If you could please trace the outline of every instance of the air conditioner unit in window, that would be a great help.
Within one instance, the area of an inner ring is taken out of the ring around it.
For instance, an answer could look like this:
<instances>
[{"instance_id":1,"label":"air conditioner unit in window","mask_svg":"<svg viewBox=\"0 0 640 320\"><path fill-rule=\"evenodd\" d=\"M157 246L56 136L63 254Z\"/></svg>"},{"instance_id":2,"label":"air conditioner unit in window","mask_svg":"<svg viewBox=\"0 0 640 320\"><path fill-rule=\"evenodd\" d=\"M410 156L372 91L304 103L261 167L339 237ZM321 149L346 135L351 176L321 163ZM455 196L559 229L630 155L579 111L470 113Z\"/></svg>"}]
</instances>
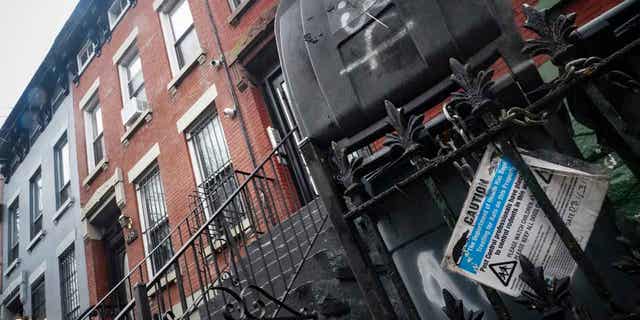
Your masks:
<instances>
[{"instance_id":1,"label":"air conditioner unit in window","mask_svg":"<svg viewBox=\"0 0 640 320\"><path fill-rule=\"evenodd\" d=\"M121 111L121 115L124 126L129 126L133 124L144 111L148 110L149 106L148 107L148 102L137 98L132 98L124 107Z\"/></svg>"}]
</instances>

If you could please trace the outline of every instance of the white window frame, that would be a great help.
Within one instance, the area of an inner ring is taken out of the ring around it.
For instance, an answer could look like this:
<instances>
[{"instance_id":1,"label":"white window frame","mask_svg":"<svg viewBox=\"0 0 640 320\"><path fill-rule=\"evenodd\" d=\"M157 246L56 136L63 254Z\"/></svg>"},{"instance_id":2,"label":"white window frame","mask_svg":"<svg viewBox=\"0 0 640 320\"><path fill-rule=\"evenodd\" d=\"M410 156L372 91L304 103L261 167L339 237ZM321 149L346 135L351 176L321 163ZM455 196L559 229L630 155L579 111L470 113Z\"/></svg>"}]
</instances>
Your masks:
<instances>
[{"instance_id":1,"label":"white window frame","mask_svg":"<svg viewBox=\"0 0 640 320\"><path fill-rule=\"evenodd\" d=\"M59 137L54 146L54 168L55 176L56 208L59 209L64 206L67 202L71 200L71 179L72 181L71 172L71 146L68 131L64 131L64 133ZM68 160L68 166L65 168L63 156L61 153L62 151L63 139L66 146L69 159ZM65 170L66 176L68 176L68 181L62 181L63 176L60 171L60 169ZM60 196L64 190L67 194L67 198L63 200ZM60 153L60 158L58 157L58 153Z\"/></svg>"},{"instance_id":2,"label":"white window frame","mask_svg":"<svg viewBox=\"0 0 640 320\"><path fill-rule=\"evenodd\" d=\"M38 169L34 172L29 180L29 186L30 218L30 240L32 240L38 236L44 229L44 219L43 184L43 172L39 166ZM40 223L40 229L36 232L34 232L34 227L39 219Z\"/></svg>"},{"instance_id":3,"label":"white window frame","mask_svg":"<svg viewBox=\"0 0 640 320\"><path fill-rule=\"evenodd\" d=\"M90 63L94 57L96 53L96 44L90 39L88 39L83 45L78 52L76 56L76 58L78 69L78 74L81 74L84 70ZM86 61L82 62L81 60L81 56L84 51L88 49L91 47L91 52L87 57Z\"/></svg>"},{"instance_id":4,"label":"white window frame","mask_svg":"<svg viewBox=\"0 0 640 320\"><path fill-rule=\"evenodd\" d=\"M193 169L196 179L196 183L199 185L204 182L205 177L203 177L203 173L201 168L200 159L197 152L195 144L192 134L194 128L200 126L208 121L218 121L220 128L222 141L220 142L225 146L227 153L228 157L228 161L216 170L216 172L222 171L231 164L231 159L230 152L222 124L219 117L216 113L215 115L201 115L197 120L193 122L190 126L185 132L185 136L187 140Z\"/></svg>"},{"instance_id":5,"label":"white window frame","mask_svg":"<svg viewBox=\"0 0 640 320\"><path fill-rule=\"evenodd\" d=\"M185 138L187 139L187 143L192 165L192 169L194 173L197 187L198 186L202 185L205 179L203 176L203 171L201 168L200 160L192 133L195 128L202 127L207 121L218 121L222 140L220 143L223 143L226 149L228 158L226 162L220 166L212 176L217 176L222 172L228 170L233 170L233 166L229 149L223 127L220 119L217 114L211 115L206 114L201 116L191 124L185 131ZM250 212L247 212L240 223L232 228L230 233L234 236L240 232L239 226L244 229L250 226L249 216ZM203 207L205 215L210 218L213 213L209 203L204 200ZM214 244L214 248L218 248L224 244L218 242ZM243 199L243 201L251 201L249 200Z\"/></svg>"},{"instance_id":6,"label":"white window frame","mask_svg":"<svg viewBox=\"0 0 640 320\"><path fill-rule=\"evenodd\" d=\"M102 107L96 92L91 98L84 108L85 134L85 140L87 152L87 162L89 170L89 173L93 172L100 162L107 157L104 135L104 122L101 126L102 128L101 137L102 159L99 161L95 161L94 144L96 137L94 137L94 116L96 108L99 108L102 114ZM103 116L101 115L101 121Z\"/></svg>"},{"instance_id":7,"label":"white window frame","mask_svg":"<svg viewBox=\"0 0 640 320\"><path fill-rule=\"evenodd\" d=\"M197 31L195 27L195 22L193 18L193 9L192 11L188 0L166 0L164 1L154 3L154 6L159 13L165 44L173 76L177 77L192 65L201 56L203 52ZM191 61L185 61L182 67L180 68L178 56L175 46L177 41L174 36L173 31L172 24L170 20L170 14L180 5L184 3L185 1L192 18L191 32L194 32L197 41L199 45L200 51L193 56L197 57Z\"/></svg>"},{"instance_id":8,"label":"white window frame","mask_svg":"<svg viewBox=\"0 0 640 320\"><path fill-rule=\"evenodd\" d=\"M247 0L237 0L237 4L235 0L228 0L228 3L231 10L231 12L235 12L238 8L242 6L245 1L249 1Z\"/></svg>"},{"instance_id":9,"label":"white window frame","mask_svg":"<svg viewBox=\"0 0 640 320\"><path fill-rule=\"evenodd\" d=\"M135 44L136 44L135 40L126 50L118 62L118 69L120 81L120 87L123 105L123 109L127 104L129 104L132 99L130 96L128 83L130 79L128 75L128 67L133 60L137 57L142 65L142 58L138 49ZM141 71L143 79L142 92L144 92L145 102L148 98L146 96L146 87L145 89L146 82L144 78L144 71L141 65Z\"/></svg>"},{"instance_id":10,"label":"white window frame","mask_svg":"<svg viewBox=\"0 0 640 320\"><path fill-rule=\"evenodd\" d=\"M111 13L111 9L121 0L114 0L109 7L107 11L107 14L110 26L110 29L113 30L123 17L131 6L131 1L129 0L125 0L126 4L122 9L118 16L114 18Z\"/></svg>"},{"instance_id":11,"label":"white window frame","mask_svg":"<svg viewBox=\"0 0 640 320\"><path fill-rule=\"evenodd\" d=\"M8 228L7 230L8 234L7 241L7 263L8 269L4 272L8 272L11 270L11 266L19 261L20 257L20 212L21 208L20 203L20 196L15 196L17 197L13 198L7 207L8 216L7 223ZM12 258L11 253L17 246L17 251L16 256Z\"/></svg>"},{"instance_id":12,"label":"white window frame","mask_svg":"<svg viewBox=\"0 0 640 320\"><path fill-rule=\"evenodd\" d=\"M153 264L153 256L150 255L151 250L156 247L152 248L146 233L149 227L147 224L147 214L144 204L143 206L144 199L141 190L140 182L145 180L148 176L156 171L160 178L160 185L163 191L163 199L165 210L167 211L164 219L166 219L169 226L169 233L171 233L171 227L168 221L169 216L168 209L166 205L166 196L164 193L164 186L160 174L159 165L155 159L141 174L135 177L134 186L136 193L136 197L138 206L138 210L141 228L141 232L144 249L144 254L146 258L146 264L148 273L152 278L155 274ZM176 253L173 251L172 255ZM174 250L172 246L171 250Z\"/></svg>"}]
</instances>

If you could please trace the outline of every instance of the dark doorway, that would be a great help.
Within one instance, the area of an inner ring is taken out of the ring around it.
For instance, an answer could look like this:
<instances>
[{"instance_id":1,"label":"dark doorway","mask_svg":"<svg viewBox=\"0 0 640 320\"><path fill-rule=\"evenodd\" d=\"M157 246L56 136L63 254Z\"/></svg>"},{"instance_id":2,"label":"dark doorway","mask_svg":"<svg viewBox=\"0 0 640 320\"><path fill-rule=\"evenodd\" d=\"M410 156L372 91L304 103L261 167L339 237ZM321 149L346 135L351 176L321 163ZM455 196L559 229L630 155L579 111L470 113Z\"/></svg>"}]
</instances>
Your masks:
<instances>
[{"instance_id":1,"label":"dark doorway","mask_svg":"<svg viewBox=\"0 0 640 320\"><path fill-rule=\"evenodd\" d=\"M275 41L271 41L255 52L250 60L244 64L254 83L262 87L265 100L273 127L272 133L277 136L283 137L298 125L293 113L287 85L282 74ZM302 205L306 204L315 198L317 194L306 163L299 149L299 143L305 138L296 132L294 139L289 139L284 146L287 155L283 155L295 183L296 190Z\"/></svg>"},{"instance_id":2,"label":"dark doorway","mask_svg":"<svg viewBox=\"0 0 640 320\"><path fill-rule=\"evenodd\" d=\"M123 234L119 223L115 222L106 230L104 238L105 250L109 267L108 268L109 288L112 289L118 286L115 294L113 297L112 305L115 310L121 310L127 303L127 288L125 283L118 285L121 280L126 276L128 272L126 250Z\"/></svg>"},{"instance_id":3,"label":"dark doorway","mask_svg":"<svg viewBox=\"0 0 640 320\"><path fill-rule=\"evenodd\" d=\"M122 229L118 220L121 212L116 204L115 199L110 199L92 220L92 224L97 228L101 230L102 236L101 240L105 259L107 264L105 268L106 272L108 287L108 292L115 289L114 293L110 295L110 299L106 304L106 310L100 310L101 314L106 317L117 315L128 302L130 295L130 289L128 281L120 283L128 273L128 262L126 252L126 245Z\"/></svg>"},{"instance_id":4,"label":"dark doorway","mask_svg":"<svg viewBox=\"0 0 640 320\"><path fill-rule=\"evenodd\" d=\"M282 137L298 126L292 110L291 102L288 87L279 65L275 70L268 74L264 81L265 86L265 90L269 98L267 102L270 108L270 113L275 132ZM293 139L289 139L285 144L286 156L287 164L296 183L297 190L303 205L309 202L315 198L317 193L309 172L308 166L301 154L298 146L303 139L299 132L293 132Z\"/></svg>"}]
</instances>

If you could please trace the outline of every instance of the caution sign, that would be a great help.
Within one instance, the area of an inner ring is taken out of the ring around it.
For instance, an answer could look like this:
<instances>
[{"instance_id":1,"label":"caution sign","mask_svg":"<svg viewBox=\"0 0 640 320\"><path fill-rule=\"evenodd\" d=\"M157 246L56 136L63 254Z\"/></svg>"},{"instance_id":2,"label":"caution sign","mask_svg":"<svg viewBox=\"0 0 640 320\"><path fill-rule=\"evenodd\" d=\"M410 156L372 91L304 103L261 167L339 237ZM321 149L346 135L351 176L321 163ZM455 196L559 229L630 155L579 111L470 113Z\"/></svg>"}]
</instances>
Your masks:
<instances>
[{"instance_id":1,"label":"caution sign","mask_svg":"<svg viewBox=\"0 0 640 320\"><path fill-rule=\"evenodd\" d=\"M543 266L547 278L559 278L573 275L576 265L514 166L506 159L500 156L493 146L489 146L484 155L446 250L443 265L448 269L517 298L527 286L518 278L522 271L518 261L519 255L524 254L537 266ZM525 162L531 167L539 182L567 225L582 247L586 247L606 194L608 183L608 176L564 166L541 159L523 155Z\"/></svg>"}]
</instances>

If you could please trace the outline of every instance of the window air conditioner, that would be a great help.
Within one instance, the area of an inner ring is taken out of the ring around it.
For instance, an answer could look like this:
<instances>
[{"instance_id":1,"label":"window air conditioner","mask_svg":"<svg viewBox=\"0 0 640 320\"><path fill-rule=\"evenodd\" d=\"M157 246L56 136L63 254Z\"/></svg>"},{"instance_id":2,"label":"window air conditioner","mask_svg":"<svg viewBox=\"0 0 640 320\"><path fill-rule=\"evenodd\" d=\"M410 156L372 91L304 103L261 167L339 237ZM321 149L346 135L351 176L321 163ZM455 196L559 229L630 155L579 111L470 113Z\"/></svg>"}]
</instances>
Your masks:
<instances>
[{"instance_id":1,"label":"window air conditioner","mask_svg":"<svg viewBox=\"0 0 640 320\"><path fill-rule=\"evenodd\" d=\"M148 109L148 104L146 101L135 98L132 98L124 107L121 111L121 115L124 126L129 126L133 124L138 118L142 113Z\"/></svg>"}]
</instances>

